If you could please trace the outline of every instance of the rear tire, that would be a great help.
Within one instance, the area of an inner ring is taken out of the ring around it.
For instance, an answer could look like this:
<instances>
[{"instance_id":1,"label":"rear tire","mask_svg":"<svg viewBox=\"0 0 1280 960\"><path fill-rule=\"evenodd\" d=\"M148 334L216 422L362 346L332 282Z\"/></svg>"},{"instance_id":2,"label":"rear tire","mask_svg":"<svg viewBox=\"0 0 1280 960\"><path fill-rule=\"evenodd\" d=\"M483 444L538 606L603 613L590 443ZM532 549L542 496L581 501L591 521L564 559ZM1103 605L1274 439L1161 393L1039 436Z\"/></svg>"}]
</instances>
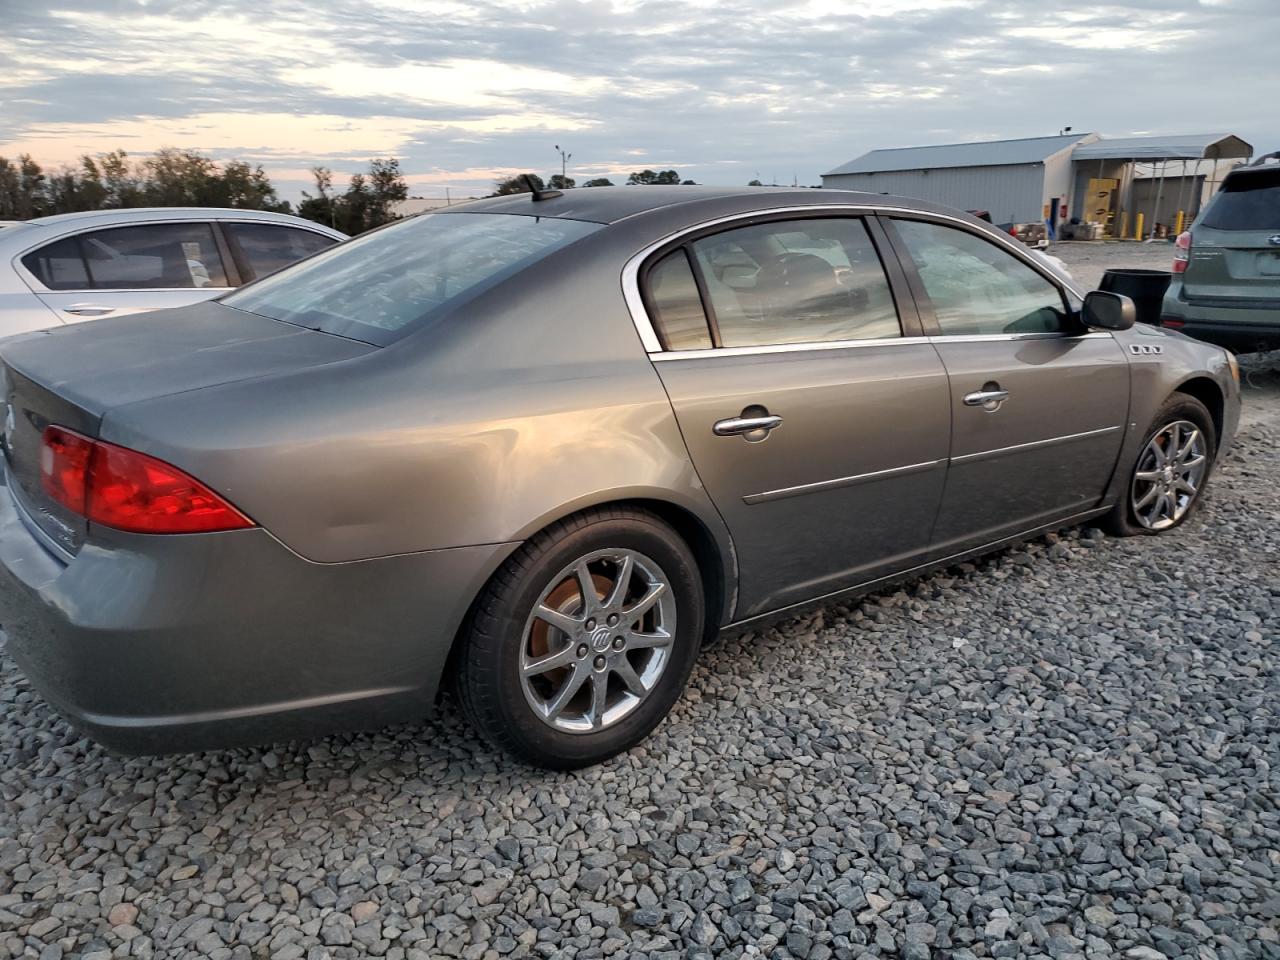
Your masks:
<instances>
[{"instance_id":1,"label":"rear tire","mask_svg":"<svg viewBox=\"0 0 1280 960\"><path fill-rule=\"evenodd\" d=\"M528 764L554 769L572 769L601 762L639 743L663 720L682 692L697 656L705 612L701 578L690 548L662 519L642 509L595 508L557 523L531 538L504 563L479 596L461 641L454 679L461 707L473 726L485 739Z\"/></svg>"},{"instance_id":2,"label":"rear tire","mask_svg":"<svg viewBox=\"0 0 1280 960\"><path fill-rule=\"evenodd\" d=\"M1116 536L1153 535L1171 530L1183 524L1198 509L1212 472L1217 448L1216 430L1210 413L1198 399L1182 393L1175 393L1162 405L1144 439L1136 460L1129 468L1120 499L1103 521L1104 529Z\"/></svg>"}]
</instances>

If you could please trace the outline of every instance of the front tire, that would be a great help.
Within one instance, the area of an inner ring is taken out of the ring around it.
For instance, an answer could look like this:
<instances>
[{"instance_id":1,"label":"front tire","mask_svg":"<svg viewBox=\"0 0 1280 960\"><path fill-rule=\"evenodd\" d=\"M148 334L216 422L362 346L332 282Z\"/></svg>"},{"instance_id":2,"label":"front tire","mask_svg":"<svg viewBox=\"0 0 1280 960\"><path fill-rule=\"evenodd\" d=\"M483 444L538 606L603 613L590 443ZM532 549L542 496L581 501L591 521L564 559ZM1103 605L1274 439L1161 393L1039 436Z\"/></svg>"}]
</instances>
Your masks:
<instances>
[{"instance_id":1,"label":"front tire","mask_svg":"<svg viewBox=\"0 0 1280 960\"><path fill-rule=\"evenodd\" d=\"M513 554L485 587L472 612L457 662L455 683L464 713L482 737L526 763L553 769L571 769L598 763L639 743L659 724L680 696L696 659L705 615L701 578L693 555L678 535L657 516L641 509L597 508L556 523L533 537Z\"/></svg>"},{"instance_id":2,"label":"front tire","mask_svg":"<svg viewBox=\"0 0 1280 960\"><path fill-rule=\"evenodd\" d=\"M1169 398L1157 413L1128 476L1121 498L1107 518L1105 525L1111 533L1122 536L1151 535L1165 532L1183 524L1198 508L1212 471L1217 448L1216 430L1210 413L1198 399L1177 392Z\"/></svg>"}]
</instances>

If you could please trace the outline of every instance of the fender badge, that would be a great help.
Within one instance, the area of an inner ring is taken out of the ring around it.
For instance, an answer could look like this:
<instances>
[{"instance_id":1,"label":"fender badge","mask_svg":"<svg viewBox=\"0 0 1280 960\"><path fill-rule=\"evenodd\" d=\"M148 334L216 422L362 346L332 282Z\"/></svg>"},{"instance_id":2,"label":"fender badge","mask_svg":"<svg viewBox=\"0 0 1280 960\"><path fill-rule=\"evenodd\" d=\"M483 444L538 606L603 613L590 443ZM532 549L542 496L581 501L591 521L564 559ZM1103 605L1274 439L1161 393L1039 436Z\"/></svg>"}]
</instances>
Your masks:
<instances>
[{"instance_id":1,"label":"fender badge","mask_svg":"<svg viewBox=\"0 0 1280 960\"><path fill-rule=\"evenodd\" d=\"M1163 347L1158 345L1146 344L1130 344L1129 347L1130 352L1135 355L1159 355L1163 353Z\"/></svg>"}]
</instances>

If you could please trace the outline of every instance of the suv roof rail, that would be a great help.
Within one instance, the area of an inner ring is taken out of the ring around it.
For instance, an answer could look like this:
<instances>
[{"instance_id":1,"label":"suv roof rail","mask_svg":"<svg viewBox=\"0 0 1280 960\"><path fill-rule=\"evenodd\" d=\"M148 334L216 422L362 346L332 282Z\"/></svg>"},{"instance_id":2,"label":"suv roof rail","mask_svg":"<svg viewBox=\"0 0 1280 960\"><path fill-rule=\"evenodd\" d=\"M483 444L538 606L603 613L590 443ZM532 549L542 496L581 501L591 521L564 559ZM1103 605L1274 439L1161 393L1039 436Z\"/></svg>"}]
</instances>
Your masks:
<instances>
[{"instance_id":1,"label":"suv roof rail","mask_svg":"<svg viewBox=\"0 0 1280 960\"><path fill-rule=\"evenodd\" d=\"M1248 166L1255 167L1267 165L1270 162L1280 163L1280 149L1266 154L1261 155L1253 160Z\"/></svg>"}]
</instances>

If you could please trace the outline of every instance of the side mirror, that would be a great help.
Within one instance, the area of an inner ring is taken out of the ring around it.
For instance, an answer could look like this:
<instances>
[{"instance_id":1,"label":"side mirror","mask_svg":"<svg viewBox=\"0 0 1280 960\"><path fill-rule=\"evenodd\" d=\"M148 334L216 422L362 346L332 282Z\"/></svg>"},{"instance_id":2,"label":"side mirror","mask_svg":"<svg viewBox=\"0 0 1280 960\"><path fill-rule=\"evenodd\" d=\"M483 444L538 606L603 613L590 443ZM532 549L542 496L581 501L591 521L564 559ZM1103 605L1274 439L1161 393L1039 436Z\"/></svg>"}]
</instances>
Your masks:
<instances>
[{"instance_id":1,"label":"side mirror","mask_svg":"<svg viewBox=\"0 0 1280 960\"><path fill-rule=\"evenodd\" d=\"M1084 300L1082 313L1084 321L1089 327L1117 331L1130 329L1136 322L1136 307L1133 300L1128 296L1107 291L1095 290L1087 294Z\"/></svg>"}]
</instances>

